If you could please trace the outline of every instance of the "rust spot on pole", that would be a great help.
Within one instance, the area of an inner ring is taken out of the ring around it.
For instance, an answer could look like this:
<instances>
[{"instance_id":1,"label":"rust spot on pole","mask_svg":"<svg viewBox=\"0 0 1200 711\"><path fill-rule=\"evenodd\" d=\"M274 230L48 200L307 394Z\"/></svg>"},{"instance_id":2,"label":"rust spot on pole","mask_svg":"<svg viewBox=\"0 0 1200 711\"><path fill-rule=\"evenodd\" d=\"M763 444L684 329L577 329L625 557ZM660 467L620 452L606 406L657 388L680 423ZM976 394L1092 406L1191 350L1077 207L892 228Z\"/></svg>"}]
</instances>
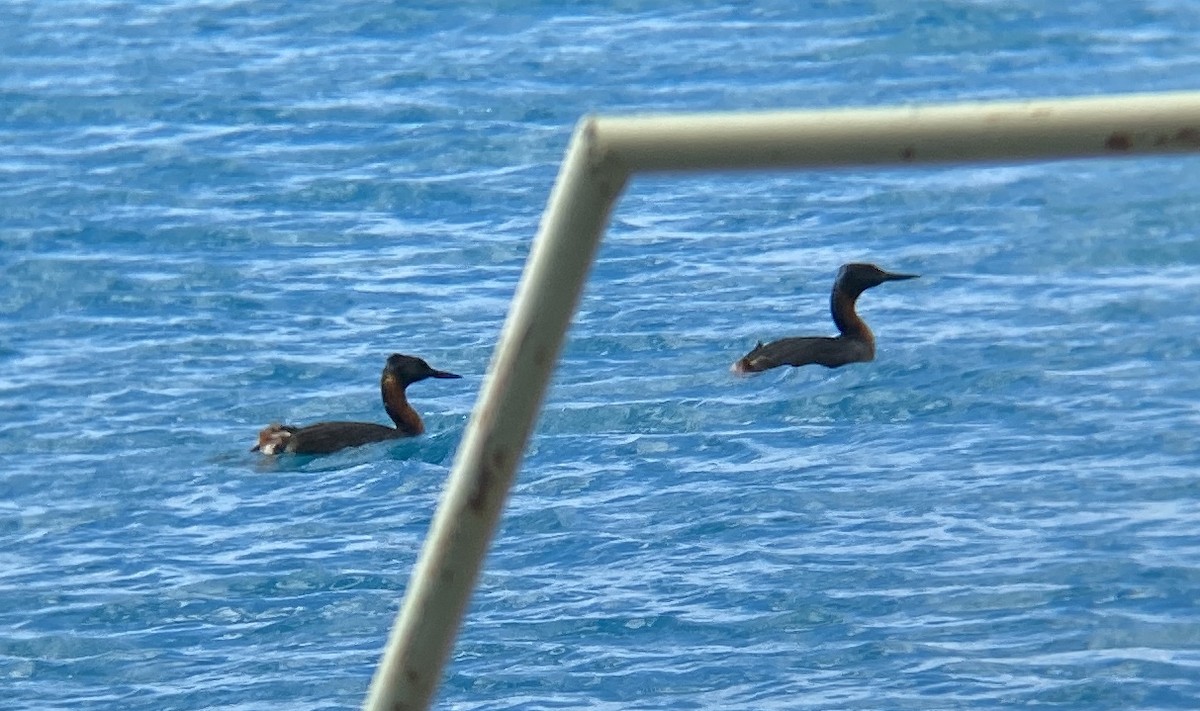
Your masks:
<instances>
[{"instance_id":1,"label":"rust spot on pole","mask_svg":"<svg viewBox=\"0 0 1200 711\"><path fill-rule=\"evenodd\" d=\"M1109 150L1120 151L1126 151L1131 149L1133 145L1132 137L1128 133L1120 132L1114 132L1108 138L1105 143L1105 148Z\"/></svg>"},{"instance_id":2,"label":"rust spot on pole","mask_svg":"<svg viewBox=\"0 0 1200 711\"><path fill-rule=\"evenodd\" d=\"M496 476L489 463L484 462L480 466L473 478L475 483L467 502L467 504L471 511L478 515L484 515L488 493Z\"/></svg>"},{"instance_id":3,"label":"rust spot on pole","mask_svg":"<svg viewBox=\"0 0 1200 711\"><path fill-rule=\"evenodd\" d=\"M497 484L502 471L508 464L509 458L504 447L494 447L481 464L475 479L475 485L468 499L468 507L476 514L483 515L488 500Z\"/></svg>"}]
</instances>

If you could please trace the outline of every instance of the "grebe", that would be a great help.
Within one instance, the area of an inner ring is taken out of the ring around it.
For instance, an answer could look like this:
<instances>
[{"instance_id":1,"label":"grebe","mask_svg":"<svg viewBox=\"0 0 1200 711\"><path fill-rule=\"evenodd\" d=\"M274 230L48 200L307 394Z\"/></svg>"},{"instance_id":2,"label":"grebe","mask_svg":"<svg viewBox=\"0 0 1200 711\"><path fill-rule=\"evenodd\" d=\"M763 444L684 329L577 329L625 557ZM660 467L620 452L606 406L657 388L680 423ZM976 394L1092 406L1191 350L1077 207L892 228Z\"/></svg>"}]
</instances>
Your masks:
<instances>
[{"instance_id":1,"label":"grebe","mask_svg":"<svg viewBox=\"0 0 1200 711\"><path fill-rule=\"evenodd\" d=\"M833 320L841 335L834 337L795 337L780 339L764 345L761 341L750 352L732 365L733 372L743 374L759 372L784 365L797 366L817 364L830 368L836 368L850 363L872 361L875 355L875 343L873 334L855 310L856 301L863 291L888 281L913 279L919 275L887 272L872 264L850 263L840 268L831 293L831 311Z\"/></svg>"},{"instance_id":2,"label":"grebe","mask_svg":"<svg viewBox=\"0 0 1200 711\"><path fill-rule=\"evenodd\" d=\"M407 401L405 390L408 385L428 378L457 379L460 375L434 369L418 357L392 353L383 369L380 382L382 399L387 413L395 423L395 427L363 422L324 422L302 427L273 423L259 432L257 444L250 450L270 455L285 452L299 454L328 454L342 449L385 440L416 436L424 433L424 425L420 417Z\"/></svg>"}]
</instances>

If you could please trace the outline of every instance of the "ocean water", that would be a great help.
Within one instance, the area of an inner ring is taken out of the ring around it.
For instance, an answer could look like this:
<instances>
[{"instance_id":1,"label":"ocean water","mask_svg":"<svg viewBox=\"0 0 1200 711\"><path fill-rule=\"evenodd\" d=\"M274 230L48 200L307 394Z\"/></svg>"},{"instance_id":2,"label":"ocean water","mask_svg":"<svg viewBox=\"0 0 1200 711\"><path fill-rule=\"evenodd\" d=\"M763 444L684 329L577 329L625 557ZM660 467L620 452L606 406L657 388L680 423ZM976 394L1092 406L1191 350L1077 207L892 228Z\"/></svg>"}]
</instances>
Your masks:
<instances>
[{"instance_id":1,"label":"ocean water","mask_svg":"<svg viewBox=\"0 0 1200 711\"><path fill-rule=\"evenodd\" d=\"M1200 88L1200 16L1191 2L823 2L425 3L176 1L0 3L0 636L0 705L7 709L340 709L361 703L467 420L573 124L584 113L870 105ZM437 701L446 709L948 709L952 708L1197 709L1200 691L1200 158L1178 157L891 170L637 178L616 212ZM859 259L923 276L866 293L860 309L879 337L878 360L841 369L787 369L739 380L727 367L758 339L828 331L827 293L838 264ZM386 419L378 400L378 372L390 352L414 353L465 378L416 384L409 392L428 422L427 436L315 458L264 459L247 451L264 423Z\"/></svg>"}]
</instances>

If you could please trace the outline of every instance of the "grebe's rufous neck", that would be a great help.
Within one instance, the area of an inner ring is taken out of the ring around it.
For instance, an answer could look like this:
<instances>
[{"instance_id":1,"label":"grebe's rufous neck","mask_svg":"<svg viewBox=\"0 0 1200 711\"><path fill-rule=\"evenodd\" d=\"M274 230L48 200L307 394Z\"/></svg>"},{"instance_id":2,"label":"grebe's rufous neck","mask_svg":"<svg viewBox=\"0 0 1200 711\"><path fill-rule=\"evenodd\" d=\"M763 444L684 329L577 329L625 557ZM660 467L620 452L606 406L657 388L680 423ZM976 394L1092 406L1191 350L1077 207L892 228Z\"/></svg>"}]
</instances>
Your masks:
<instances>
[{"instance_id":1,"label":"grebe's rufous neck","mask_svg":"<svg viewBox=\"0 0 1200 711\"><path fill-rule=\"evenodd\" d=\"M434 369L418 357L392 353L383 369L380 381L381 394L385 409L395 423L395 427L363 422L324 422L302 427L273 423L259 432L257 444L250 450L270 455L285 452L300 454L328 454L342 449L385 440L416 436L424 432L424 425L419 415L407 401L406 386L428 378L461 378L457 374Z\"/></svg>"},{"instance_id":2,"label":"grebe's rufous neck","mask_svg":"<svg viewBox=\"0 0 1200 711\"><path fill-rule=\"evenodd\" d=\"M837 337L796 337L780 339L764 345L761 341L750 352L733 364L733 372L743 374L759 372L784 365L797 366L817 364L830 368L836 368L850 363L872 361L875 355L874 336L866 324L857 314L855 308L857 298L866 290L888 281L912 279L919 275L887 272L872 264L850 263L840 268L831 293L831 311L833 320L840 333Z\"/></svg>"}]
</instances>

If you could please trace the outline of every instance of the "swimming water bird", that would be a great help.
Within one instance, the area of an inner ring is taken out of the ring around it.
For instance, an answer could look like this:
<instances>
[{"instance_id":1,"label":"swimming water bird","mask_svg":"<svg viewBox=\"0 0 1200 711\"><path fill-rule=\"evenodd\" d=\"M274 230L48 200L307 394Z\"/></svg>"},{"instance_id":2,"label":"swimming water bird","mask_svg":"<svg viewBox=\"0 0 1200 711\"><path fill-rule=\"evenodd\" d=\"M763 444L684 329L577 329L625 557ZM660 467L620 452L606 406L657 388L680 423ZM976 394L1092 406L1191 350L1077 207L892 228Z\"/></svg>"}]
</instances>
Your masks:
<instances>
[{"instance_id":1,"label":"swimming water bird","mask_svg":"<svg viewBox=\"0 0 1200 711\"><path fill-rule=\"evenodd\" d=\"M912 279L919 275L887 272L872 264L848 263L840 268L831 293L831 311L833 320L840 333L835 337L795 337L780 339L764 345L760 340L755 348L733 364L732 371L741 374L754 373L785 365L798 366L817 364L830 368L836 368L850 363L872 361L875 355L875 343L873 333L855 311L856 300L865 290L888 281Z\"/></svg>"},{"instance_id":2,"label":"swimming water bird","mask_svg":"<svg viewBox=\"0 0 1200 711\"><path fill-rule=\"evenodd\" d=\"M424 432L423 421L407 400L406 389L408 385L428 378L457 379L460 375L434 369L418 357L393 353L388 359L381 375L380 386L385 409L396 427L364 422L324 422L302 427L273 423L259 432L257 444L250 450L270 455L285 452L299 454L328 454L347 448L380 441L416 436Z\"/></svg>"}]
</instances>

